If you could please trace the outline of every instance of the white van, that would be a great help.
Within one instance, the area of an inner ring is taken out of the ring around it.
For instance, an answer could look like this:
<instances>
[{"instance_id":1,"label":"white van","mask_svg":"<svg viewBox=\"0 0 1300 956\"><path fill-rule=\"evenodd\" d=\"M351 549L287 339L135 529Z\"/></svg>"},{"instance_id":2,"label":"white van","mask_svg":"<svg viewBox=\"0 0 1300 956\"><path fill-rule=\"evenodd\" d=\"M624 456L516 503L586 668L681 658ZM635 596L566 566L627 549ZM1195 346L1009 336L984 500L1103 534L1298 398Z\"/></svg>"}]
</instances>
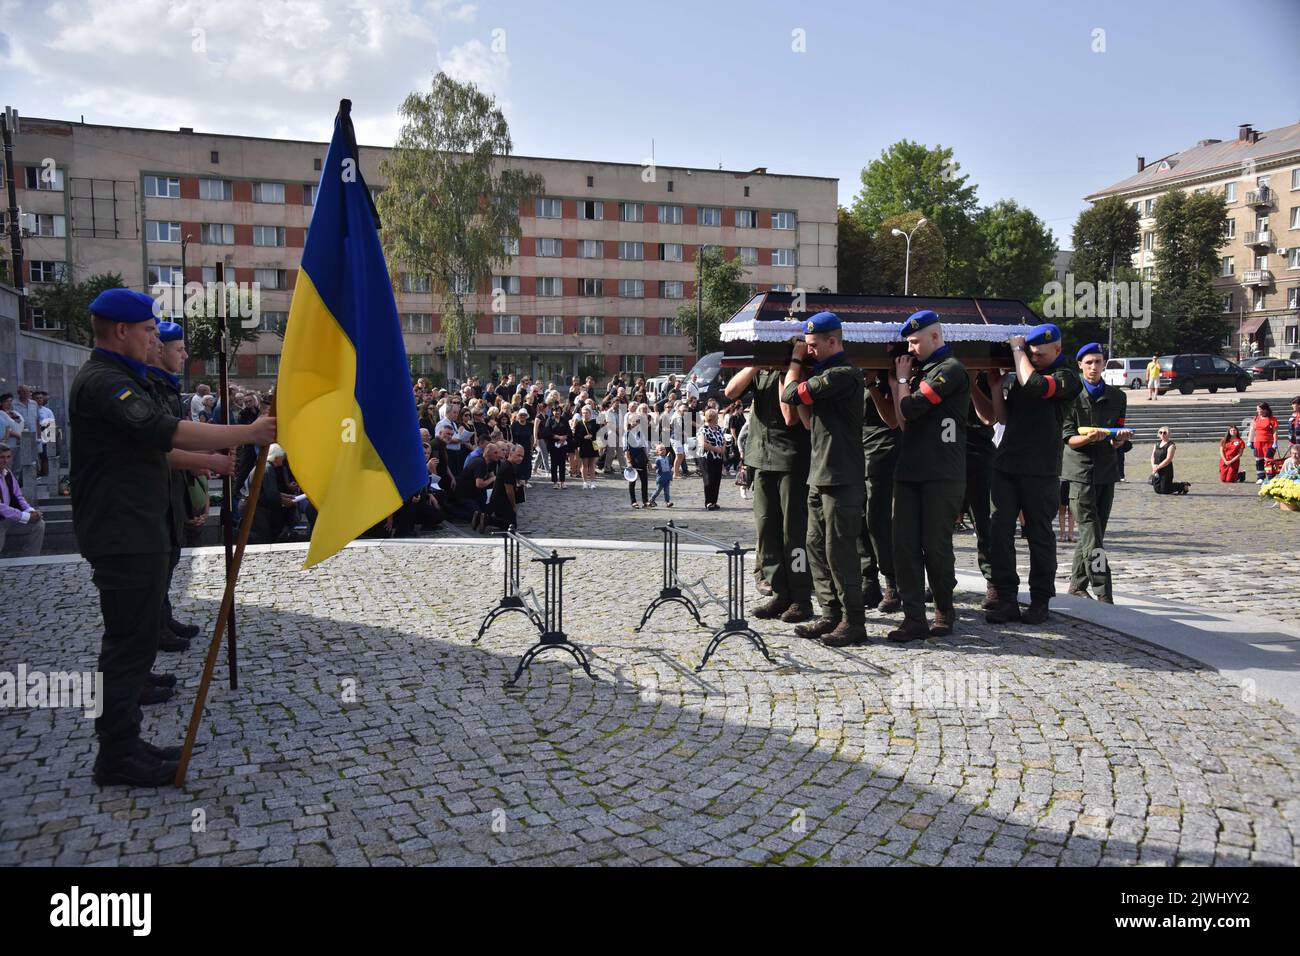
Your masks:
<instances>
[{"instance_id":1,"label":"white van","mask_svg":"<svg viewBox=\"0 0 1300 956\"><path fill-rule=\"evenodd\" d=\"M1138 389L1146 387L1146 368L1150 360L1149 356L1142 358L1115 358L1108 361L1103 374L1103 382L1108 385L1133 389Z\"/></svg>"}]
</instances>

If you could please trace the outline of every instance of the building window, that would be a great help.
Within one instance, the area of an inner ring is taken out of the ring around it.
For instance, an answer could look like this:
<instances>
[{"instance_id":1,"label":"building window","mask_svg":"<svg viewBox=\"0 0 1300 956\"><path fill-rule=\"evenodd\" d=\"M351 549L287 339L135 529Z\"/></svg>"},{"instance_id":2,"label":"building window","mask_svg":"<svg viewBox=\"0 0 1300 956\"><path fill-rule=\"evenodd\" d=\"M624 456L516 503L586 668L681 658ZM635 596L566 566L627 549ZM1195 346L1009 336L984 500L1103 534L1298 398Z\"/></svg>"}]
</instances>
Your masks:
<instances>
[{"instance_id":1,"label":"building window","mask_svg":"<svg viewBox=\"0 0 1300 956\"><path fill-rule=\"evenodd\" d=\"M672 193L674 190L674 182L671 180L667 180L667 192Z\"/></svg>"},{"instance_id":2,"label":"building window","mask_svg":"<svg viewBox=\"0 0 1300 956\"><path fill-rule=\"evenodd\" d=\"M679 336L682 334L681 330L677 327L675 319L671 317L661 317L659 321L659 334L662 336Z\"/></svg>"},{"instance_id":3,"label":"building window","mask_svg":"<svg viewBox=\"0 0 1300 956\"><path fill-rule=\"evenodd\" d=\"M560 199L538 197L535 203L535 214L537 218L552 218L559 219L562 215L562 204Z\"/></svg>"},{"instance_id":4,"label":"building window","mask_svg":"<svg viewBox=\"0 0 1300 956\"><path fill-rule=\"evenodd\" d=\"M737 209L735 213L736 217L736 228L757 228L757 213L755 210L743 209Z\"/></svg>"},{"instance_id":5,"label":"building window","mask_svg":"<svg viewBox=\"0 0 1300 956\"><path fill-rule=\"evenodd\" d=\"M795 227L795 212L791 211L774 211L772 214L772 229L778 229L793 230Z\"/></svg>"},{"instance_id":6,"label":"building window","mask_svg":"<svg viewBox=\"0 0 1300 956\"><path fill-rule=\"evenodd\" d=\"M538 277L536 281L536 295L541 296L552 296L557 297L562 295L562 279L559 277Z\"/></svg>"},{"instance_id":7,"label":"building window","mask_svg":"<svg viewBox=\"0 0 1300 956\"><path fill-rule=\"evenodd\" d=\"M788 292L791 290L789 284L781 283L775 283L770 286L770 291L779 292Z\"/></svg>"},{"instance_id":8,"label":"building window","mask_svg":"<svg viewBox=\"0 0 1300 956\"><path fill-rule=\"evenodd\" d=\"M23 215L23 226L32 235L42 237L64 237L66 233L66 217L60 214L28 213Z\"/></svg>"},{"instance_id":9,"label":"building window","mask_svg":"<svg viewBox=\"0 0 1300 956\"><path fill-rule=\"evenodd\" d=\"M1148 266L1143 268L1143 279L1149 281L1154 281L1155 277L1155 271L1154 267Z\"/></svg>"},{"instance_id":10,"label":"building window","mask_svg":"<svg viewBox=\"0 0 1300 956\"><path fill-rule=\"evenodd\" d=\"M253 184L252 197L254 202L259 203L284 204L284 184L276 182L256 182Z\"/></svg>"},{"instance_id":11,"label":"building window","mask_svg":"<svg viewBox=\"0 0 1300 956\"><path fill-rule=\"evenodd\" d=\"M659 243L660 261L683 262L683 245L679 243Z\"/></svg>"},{"instance_id":12,"label":"building window","mask_svg":"<svg viewBox=\"0 0 1300 956\"><path fill-rule=\"evenodd\" d=\"M603 318L595 316L580 316L578 322L578 333L582 335L603 335Z\"/></svg>"},{"instance_id":13,"label":"building window","mask_svg":"<svg viewBox=\"0 0 1300 956\"><path fill-rule=\"evenodd\" d=\"M620 334L626 336L640 336L644 334L644 320L642 317L624 316L619 318Z\"/></svg>"},{"instance_id":14,"label":"building window","mask_svg":"<svg viewBox=\"0 0 1300 956\"><path fill-rule=\"evenodd\" d=\"M1262 291L1254 291L1253 310L1260 311L1265 310L1265 293Z\"/></svg>"},{"instance_id":15,"label":"building window","mask_svg":"<svg viewBox=\"0 0 1300 956\"><path fill-rule=\"evenodd\" d=\"M1255 269L1260 270L1266 270L1269 268L1267 254L1263 255L1257 255L1255 259Z\"/></svg>"},{"instance_id":16,"label":"building window","mask_svg":"<svg viewBox=\"0 0 1300 956\"><path fill-rule=\"evenodd\" d=\"M1235 218L1229 218L1225 220L1225 230L1223 238L1227 239L1231 239L1235 237Z\"/></svg>"},{"instance_id":17,"label":"building window","mask_svg":"<svg viewBox=\"0 0 1300 956\"><path fill-rule=\"evenodd\" d=\"M520 315L509 315L493 314L493 334L520 334Z\"/></svg>"},{"instance_id":18,"label":"building window","mask_svg":"<svg viewBox=\"0 0 1300 956\"><path fill-rule=\"evenodd\" d=\"M184 282L180 266L176 265L148 264L147 269L147 284L152 287L160 284L165 285L172 285Z\"/></svg>"},{"instance_id":19,"label":"building window","mask_svg":"<svg viewBox=\"0 0 1300 956\"><path fill-rule=\"evenodd\" d=\"M1300 268L1300 247L1295 247L1288 250L1288 269L1296 269Z\"/></svg>"},{"instance_id":20,"label":"building window","mask_svg":"<svg viewBox=\"0 0 1300 956\"><path fill-rule=\"evenodd\" d=\"M492 279L494 292L498 292L508 295L516 295L520 294L521 285L519 276L496 276Z\"/></svg>"},{"instance_id":21,"label":"building window","mask_svg":"<svg viewBox=\"0 0 1300 956\"><path fill-rule=\"evenodd\" d=\"M635 260L639 261L644 259L644 244L639 241L620 241L618 247L618 258L622 260Z\"/></svg>"},{"instance_id":22,"label":"building window","mask_svg":"<svg viewBox=\"0 0 1300 956\"><path fill-rule=\"evenodd\" d=\"M57 319L48 318L44 309L32 308L30 312L33 326L33 330L41 332L56 332L63 331L64 325Z\"/></svg>"},{"instance_id":23,"label":"building window","mask_svg":"<svg viewBox=\"0 0 1300 956\"><path fill-rule=\"evenodd\" d=\"M772 249L772 266L787 266L792 267L796 265L796 249Z\"/></svg>"},{"instance_id":24,"label":"building window","mask_svg":"<svg viewBox=\"0 0 1300 956\"><path fill-rule=\"evenodd\" d=\"M585 297L600 297L604 295L603 288L603 279L597 278L585 278L579 280L579 295Z\"/></svg>"},{"instance_id":25,"label":"building window","mask_svg":"<svg viewBox=\"0 0 1300 956\"><path fill-rule=\"evenodd\" d=\"M423 334L432 333L432 313L407 313L402 315L402 327L404 332Z\"/></svg>"},{"instance_id":26,"label":"building window","mask_svg":"<svg viewBox=\"0 0 1300 956\"><path fill-rule=\"evenodd\" d=\"M563 316L555 315L549 316L537 316L537 333L548 335L563 335Z\"/></svg>"},{"instance_id":27,"label":"building window","mask_svg":"<svg viewBox=\"0 0 1300 956\"><path fill-rule=\"evenodd\" d=\"M698 225L703 226L721 226L721 209L718 207L699 207L698 212Z\"/></svg>"},{"instance_id":28,"label":"building window","mask_svg":"<svg viewBox=\"0 0 1300 956\"><path fill-rule=\"evenodd\" d=\"M578 258L596 259L603 258L603 242L600 240L595 240L584 239L578 241Z\"/></svg>"},{"instance_id":29,"label":"building window","mask_svg":"<svg viewBox=\"0 0 1300 956\"><path fill-rule=\"evenodd\" d=\"M1294 309L1300 308L1300 287L1293 287L1288 290L1288 309ZM1289 344L1294 344L1294 334L1288 343ZM1290 330L1293 334L1296 326L1291 326Z\"/></svg>"},{"instance_id":30,"label":"building window","mask_svg":"<svg viewBox=\"0 0 1300 956\"><path fill-rule=\"evenodd\" d=\"M268 247L272 246L281 247L285 245L286 239L286 232L285 227L253 225L253 245Z\"/></svg>"},{"instance_id":31,"label":"building window","mask_svg":"<svg viewBox=\"0 0 1300 956\"><path fill-rule=\"evenodd\" d=\"M1230 182L1225 185L1225 202L1228 204L1234 204L1237 200L1237 182Z\"/></svg>"},{"instance_id":32,"label":"building window","mask_svg":"<svg viewBox=\"0 0 1300 956\"><path fill-rule=\"evenodd\" d=\"M41 191L64 191L64 171L56 167L26 167L25 174L25 184L27 189Z\"/></svg>"},{"instance_id":33,"label":"building window","mask_svg":"<svg viewBox=\"0 0 1300 956\"><path fill-rule=\"evenodd\" d=\"M234 245L234 224L205 223L200 225L200 240L203 245Z\"/></svg>"},{"instance_id":34,"label":"building window","mask_svg":"<svg viewBox=\"0 0 1300 956\"><path fill-rule=\"evenodd\" d=\"M287 289L287 274L285 269L262 268L254 270L254 280L262 289L277 290Z\"/></svg>"},{"instance_id":35,"label":"building window","mask_svg":"<svg viewBox=\"0 0 1300 956\"><path fill-rule=\"evenodd\" d=\"M639 279L619 279L619 296L625 298L644 298L644 281Z\"/></svg>"},{"instance_id":36,"label":"building window","mask_svg":"<svg viewBox=\"0 0 1300 956\"><path fill-rule=\"evenodd\" d=\"M683 217L683 207L679 205L660 205L658 208L658 222L661 224L681 224Z\"/></svg>"},{"instance_id":37,"label":"building window","mask_svg":"<svg viewBox=\"0 0 1300 956\"><path fill-rule=\"evenodd\" d=\"M218 365L219 359L215 357L203 359L203 375L213 377L219 375L219 369Z\"/></svg>"},{"instance_id":38,"label":"building window","mask_svg":"<svg viewBox=\"0 0 1300 956\"><path fill-rule=\"evenodd\" d=\"M1235 275L1235 268L1234 257L1230 256L1226 256L1221 258L1221 276L1228 277Z\"/></svg>"},{"instance_id":39,"label":"building window","mask_svg":"<svg viewBox=\"0 0 1300 956\"><path fill-rule=\"evenodd\" d=\"M199 196L200 200L219 201L231 201L233 197L233 186L230 180L206 178L199 178Z\"/></svg>"},{"instance_id":40,"label":"building window","mask_svg":"<svg viewBox=\"0 0 1300 956\"><path fill-rule=\"evenodd\" d=\"M433 359L433 355L426 353L413 353L408 355L408 363L411 375L416 376L425 375L434 372Z\"/></svg>"},{"instance_id":41,"label":"building window","mask_svg":"<svg viewBox=\"0 0 1300 956\"><path fill-rule=\"evenodd\" d=\"M1284 344L1288 346L1296 346L1300 340L1300 328L1295 325L1291 325L1286 328L1284 333L1285 339ZM1293 301L1291 308L1297 308Z\"/></svg>"},{"instance_id":42,"label":"building window","mask_svg":"<svg viewBox=\"0 0 1300 956\"><path fill-rule=\"evenodd\" d=\"M181 222L146 221L146 241L153 242L174 242L179 243L181 239Z\"/></svg>"},{"instance_id":43,"label":"building window","mask_svg":"<svg viewBox=\"0 0 1300 956\"><path fill-rule=\"evenodd\" d=\"M507 257L519 256L519 238L510 237L503 237L502 242L502 254Z\"/></svg>"},{"instance_id":44,"label":"building window","mask_svg":"<svg viewBox=\"0 0 1300 956\"><path fill-rule=\"evenodd\" d=\"M1221 304L1221 311L1225 313L1229 313L1233 311L1233 293L1227 293L1222 297Z\"/></svg>"},{"instance_id":45,"label":"building window","mask_svg":"<svg viewBox=\"0 0 1300 956\"><path fill-rule=\"evenodd\" d=\"M644 356L640 355L621 355L620 358L619 370L621 374L628 375L640 375L644 374Z\"/></svg>"},{"instance_id":46,"label":"building window","mask_svg":"<svg viewBox=\"0 0 1300 956\"><path fill-rule=\"evenodd\" d=\"M756 247L738 247L738 257L741 262L746 265L756 265L758 261L758 251Z\"/></svg>"},{"instance_id":47,"label":"building window","mask_svg":"<svg viewBox=\"0 0 1300 956\"><path fill-rule=\"evenodd\" d=\"M259 354L257 357L257 375L265 377L276 376L278 373L278 369L280 358L279 354Z\"/></svg>"},{"instance_id":48,"label":"building window","mask_svg":"<svg viewBox=\"0 0 1300 956\"><path fill-rule=\"evenodd\" d=\"M659 373L664 375L675 373L680 374L684 372L684 360L682 355L659 355Z\"/></svg>"},{"instance_id":49,"label":"building window","mask_svg":"<svg viewBox=\"0 0 1300 956\"><path fill-rule=\"evenodd\" d=\"M1155 199L1147 199L1145 202L1145 217L1149 218L1154 215L1154 209Z\"/></svg>"},{"instance_id":50,"label":"building window","mask_svg":"<svg viewBox=\"0 0 1300 956\"><path fill-rule=\"evenodd\" d=\"M562 253L562 249L561 240L557 238L538 238L535 242L535 255L538 257L561 257Z\"/></svg>"},{"instance_id":51,"label":"building window","mask_svg":"<svg viewBox=\"0 0 1300 956\"><path fill-rule=\"evenodd\" d=\"M261 315L259 323L259 331L263 332L283 335L287 322L288 312L264 311Z\"/></svg>"},{"instance_id":52,"label":"building window","mask_svg":"<svg viewBox=\"0 0 1300 956\"><path fill-rule=\"evenodd\" d=\"M146 175L144 179L144 192L146 197L153 198L180 198L180 179L175 177L163 177Z\"/></svg>"},{"instance_id":53,"label":"building window","mask_svg":"<svg viewBox=\"0 0 1300 956\"><path fill-rule=\"evenodd\" d=\"M588 188L594 187L594 176L589 175L585 178L587 178L587 184Z\"/></svg>"},{"instance_id":54,"label":"building window","mask_svg":"<svg viewBox=\"0 0 1300 956\"><path fill-rule=\"evenodd\" d=\"M1289 229L1300 229L1300 206L1290 208L1290 216Z\"/></svg>"},{"instance_id":55,"label":"building window","mask_svg":"<svg viewBox=\"0 0 1300 956\"><path fill-rule=\"evenodd\" d=\"M314 206L316 203L319 187L316 185L304 185L303 190L303 206Z\"/></svg>"},{"instance_id":56,"label":"building window","mask_svg":"<svg viewBox=\"0 0 1300 956\"><path fill-rule=\"evenodd\" d=\"M644 204L637 202L619 202L620 220L624 222L643 222L644 216Z\"/></svg>"},{"instance_id":57,"label":"building window","mask_svg":"<svg viewBox=\"0 0 1300 956\"><path fill-rule=\"evenodd\" d=\"M586 220L603 220L603 201L578 201L577 206L578 219ZM592 185L589 181L588 186Z\"/></svg>"},{"instance_id":58,"label":"building window","mask_svg":"<svg viewBox=\"0 0 1300 956\"><path fill-rule=\"evenodd\" d=\"M67 277L67 266L65 262L48 260L30 260L30 274L32 283L43 282L54 282Z\"/></svg>"},{"instance_id":59,"label":"building window","mask_svg":"<svg viewBox=\"0 0 1300 956\"><path fill-rule=\"evenodd\" d=\"M1143 249L1149 251L1154 249L1154 232L1148 232L1143 234Z\"/></svg>"},{"instance_id":60,"label":"building window","mask_svg":"<svg viewBox=\"0 0 1300 956\"><path fill-rule=\"evenodd\" d=\"M469 276L453 275L449 289L453 294L462 296L469 295L473 290L472 283Z\"/></svg>"},{"instance_id":61,"label":"building window","mask_svg":"<svg viewBox=\"0 0 1300 956\"><path fill-rule=\"evenodd\" d=\"M659 287L659 293L661 298L672 299L679 299L683 298L684 292L684 282L677 280L665 280L660 282Z\"/></svg>"},{"instance_id":62,"label":"building window","mask_svg":"<svg viewBox=\"0 0 1300 956\"><path fill-rule=\"evenodd\" d=\"M1300 167L1291 170L1291 190L1300 190Z\"/></svg>"},{"instance_id":63,"label":"building window","mask_svg":"<svg viewBox=\"0 0 1300 956\"><path fill-rule=\"evenodd\" d=\"M216 266L212 266L203 266L202 271L203 283L208 284L217 283ZM224 283L232 283L235 281L234 276L234 267L229 265L224 265Z\"/></svg>"},{"instance_id":64,"label":"building window","mask_svg":"<svg viewBox=\"0 0 1300 956\"><path fill-rule=\"evenodd\" d=\"M210 152L210 164L219 164L219 151L214 150ZM217 374L214 370L211 374Z\"/></svg>"},{"instance_id":65,"label":"building window","mask_svg":"<svg viewBox=\"0 0 1300 956\"><path fill-rule=\"evenodd\" d=\"M431 286L430 277L426 275L415 275L403 272L399 274L399 290L404 293L429 293Z\"/></svg>"}]
</instances>

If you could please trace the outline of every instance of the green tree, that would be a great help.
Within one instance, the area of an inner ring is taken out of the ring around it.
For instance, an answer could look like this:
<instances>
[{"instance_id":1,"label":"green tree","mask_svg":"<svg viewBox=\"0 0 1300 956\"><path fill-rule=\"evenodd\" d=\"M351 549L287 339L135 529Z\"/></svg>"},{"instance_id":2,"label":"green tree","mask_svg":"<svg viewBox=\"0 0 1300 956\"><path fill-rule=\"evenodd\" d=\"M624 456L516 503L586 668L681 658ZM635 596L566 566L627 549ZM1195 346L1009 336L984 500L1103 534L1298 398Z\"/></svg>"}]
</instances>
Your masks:
<instances>
[{"instance_id":1,"label":"green tree","mask_svg":"<svg viewBox=\"0 0 1300 956\"><path fill-rule=\"evenodd\" d=\"M512 145L507 123L495 100L469 83L460 83L439 72L427 94L412 92L400 107L404 123L392 153L379 167L388 184L376 200L390 269L432 276L442 295L442 338L448 353L461 355L463 376L468 368L468 350L478 315L468 314L466 300L475 290L485 288L495 268L511 261L503 242L522 237L518 219L521 204L545 192L544 178L508 166Z\"/></svg>"},{"instance_id":2,"label":"green tree","mask_svg":"<svg viewBox=\"0 0 1300 956\"><path fill-rule=\"evenodd\" d=\"M953 149L940 146L932 148L903 139L883 151L880 158L869 163L861 172L861 188L852 205L853 215L869 230L878 234L880 225L888 218L919 210L942 234L946 257L942 290L951 295L967 295L974 282L975 231L973 219L977 206L975 185L968 185L969 176L959 174L960 166L953 158Z\"/></svg>"},{"instance_id":3,"label":"green tree","mask_svg":"<svg viewBox=\"0 0 1300 956\"><path fill-rule=\"evenodd\" d=\"M864 291L877 294L903 295L905 287L910 295L944 295L944 276L946 257L944 238L938 228L928 221L924 226L916 227L922 215L918 210L884 219L876 229L873 237L874 251L870 273L874 277L875 287ZM892 235L894 228L911 235L910 265L907 260L908 243L905 237Z\"/></svg>"},{"instance_id":4,"label":"green tree","mask_svg":"<svg viewBox=\"0 0 1300 956\"><path fill-rule=\"evenodd\" d=\"M1223 338L1228 329L1223 320L1214 286L1214 277L1219 266L1219 250L1223 244L1226 225L1226 207L1222 193L1209 191L1189 194L1181 190L1171 190L1160 197L1155 204L1156 278L1153 306L1154 313L1172 324L1177 348L1182 351L1219 353Z\"/></svg>"},{"instance_id":5,"label":"green tree","mask_svg":"<svg viewBox=\"0 0 1300 956\"><path fill-rule=\"evenodd\" d=\"M696 256L696 275L701 277L702 309L700 323L700 341L696 342L696 303L684 304L678 308L675 318L676 327L690 339L697 357L722 349L718 328L740 309L751 297L745 281L747 271L739 258L727 259L719 247L701 247Z\"/></svg>"},{"instance_id":6,"label":"green tree","mask_svg":"<svg viewBox=\"0 0 1300 956\"><path fill-rule=\"evenodd\" d=\"M1133 253L1137 251L1140 238L1139 215L1136 208L1118 196L1104 198L1080 214L1072 230L1073 256L1071 271L1076 283L1084 281L1096 283L1118 278L1117 270L1131 264Z\"/></svg>"},{"instance_id":7,"label":"green tree","mask_svg":"<svg viewBox=\"0 0 1300 956\"><path fill-rule=\"evenodd\" d=\"M842 207L838 210L837 291L844 294L871 294L879 291L880 285L873 232L862 225L859 219Z\"/></svg>"},{"instance_id":8,"label":"green tree","mask_svg":"<svg viewBox=\"0 0 1300 956\"><path fill-rule=\"evenodd\" d=\"M88 346L93 345L94 340L90 322L89 306L100 293L108 288L119 288L124 286L121 273L103 273L93 275L78 284L63 278L49 284L41 284L35 287L31 295L31 308L43 310L47 320L60 323L69 342Z\"/></svg>"},{"instance_id":9,"label":"green tree","mask_svg":"<svg viewBox=\"0 0 1300 956\"><path fill-rule=\"evenodd\" d=\"M219 353L219 293L215 284L205 285L204 295L185 298L183 323L187 326L187 350L192 358L207 360L217 358ZM235 367L237 355L242 346L259 338L261 330L260 316L254 306L250 292L241 298L239 286L229 281L225 286L228 349L227 362L230 369ZM282 338L285 330L282 325L274 330Z\"/></svg>"},{"instance_id":10,"label":"green tree","mask_svg":"<svg viewBox=\"0 0 1300 956\"><path fill-rule=\"evenodd\" d=\"M975 216L978 256L975 265L975 284L971 291L978 296L1018 299L1028 303L1043 295L1045 285L1052 280L1054 258L1057 252L1057 246L1050 230L1032 211L1019 207L1014 200L1003 200L983 209Z\"/></svg>"}]
</instances>

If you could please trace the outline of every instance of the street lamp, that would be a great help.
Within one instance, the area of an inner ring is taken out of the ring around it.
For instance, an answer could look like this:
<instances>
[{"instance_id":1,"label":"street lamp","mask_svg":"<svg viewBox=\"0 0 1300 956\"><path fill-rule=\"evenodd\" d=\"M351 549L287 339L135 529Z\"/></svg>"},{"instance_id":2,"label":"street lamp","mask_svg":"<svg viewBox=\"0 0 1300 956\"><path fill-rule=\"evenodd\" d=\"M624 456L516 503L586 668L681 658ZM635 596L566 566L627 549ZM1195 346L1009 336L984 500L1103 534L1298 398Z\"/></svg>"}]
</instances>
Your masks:
<instances>
[{"instance_id":1,"label":"street lamp","mask_svg":"<svg viewBox=\"0 0 1300 956\"><path fill-rule=\"evenodd\" d=\"M907 244L907 248L905 262L905 283L904 296L908 295L910 274L910 244L912 236L919 229L926 224L927 219L922 217L916 224L910 234L897 228L891 230L891 235L905 237Z\"/></svg>"}]
</instances>

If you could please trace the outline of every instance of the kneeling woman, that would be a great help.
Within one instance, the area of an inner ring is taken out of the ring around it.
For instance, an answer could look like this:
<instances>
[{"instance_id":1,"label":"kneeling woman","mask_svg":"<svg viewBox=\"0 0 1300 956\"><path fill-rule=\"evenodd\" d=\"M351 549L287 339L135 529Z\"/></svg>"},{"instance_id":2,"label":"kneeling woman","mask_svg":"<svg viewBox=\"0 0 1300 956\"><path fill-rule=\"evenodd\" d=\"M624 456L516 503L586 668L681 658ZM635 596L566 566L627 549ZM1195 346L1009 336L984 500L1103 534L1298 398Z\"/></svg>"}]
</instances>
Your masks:
<instances>
[{"instance_id":1,"label":"kneeling woman","mask_svg":"<svg viewBox=\"0 0 1300 956\"><path fill-rule=\"evenodd\" d=\"M1152 484L1156 494L1186 494L1189 486L1187 482L1175 482L1173 464L1176 446L1170 439L1170 433L1166 427L1158 430L1158 443L1153 447L1152 460Z\"/></svg>"}]
</instances>

